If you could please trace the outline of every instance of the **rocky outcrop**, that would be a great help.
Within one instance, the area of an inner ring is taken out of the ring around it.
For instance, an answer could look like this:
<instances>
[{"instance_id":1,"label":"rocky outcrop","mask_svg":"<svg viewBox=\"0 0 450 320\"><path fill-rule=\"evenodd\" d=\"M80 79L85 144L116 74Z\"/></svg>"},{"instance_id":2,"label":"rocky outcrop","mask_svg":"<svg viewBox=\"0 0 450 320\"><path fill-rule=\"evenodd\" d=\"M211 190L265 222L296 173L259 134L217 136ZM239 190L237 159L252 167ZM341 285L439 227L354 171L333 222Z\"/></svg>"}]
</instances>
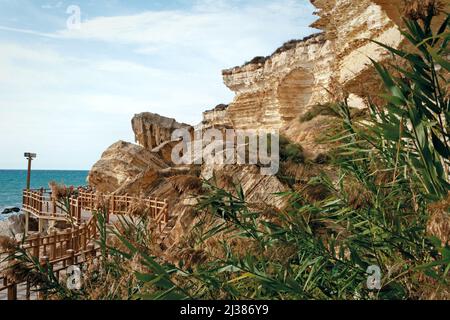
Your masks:
<instances>
[{"instance_id":1,"label":"rocky outcrop","mask_svg":"<svg viewBox=\"0 0 450 320\"><path fill-rule=\"evenodd\" d=\"M132 126L135 136L136 142L143 147L150 150L171 139L172 132L177 129L184 128L190 128L190 125L179 123L174 119L161 116L153 113L145 112L134 116L132 120Z\"/></svg>"},{"instance_id":2,"label":"rocky outcrop","mask_svg":"<svg viewBox=\"0 0 450 320\"><path fill-rule=\"evenodd\" d=\"M13 215L11 216L7 219L0 221L0 236L13 237L18 234L22 234L24 232L25 220L25 216L22 214L18 215Z\"/></svg>"},{"instance_id":3,"label":"rocky outcrop","mask_svg":"<svg viewBox=\"0 0 450 320\"><path fill-rule=\"evenodd\" d=\"M161 157L149 150L143 147L122 141L119 141L108 148L103 154L101 159L94 165L89 174L88 179L89 185L94 186L98 192L113 192L125 184L133 180L144 171L154 170L155 171L169 167Z\"/></svg>"},{"instance_id":4,"label":"rocky outcrop","mask_svg":"<svg viewBox=\"0 0 450 320\"><path fill-rule=\"evenodd\" d=\"M5 214L18 213L22 210L20 208L16 207L8 207L4 209L0 214L7 215Z\"/></svg>"},{"instance_id":5,"label":"rocky outcrop","mask_svg":"<svg viewBox=\"0 0 450 320\"><path fill-rule=\"evenodd\" d=\"M213 165L211 169L209 166L204 166L202 176L206 175L205 171L212 169L213 170L216 181L218 187L228 190L234 190L236 186L241 186L246 197L246 200L249 204L274 207L281 210L287 203L286 198L280 197L275 194L284 192L289 190L287 186L280 182L276 176L265 176L261 175L259 166L241 165Z\"/></svg>"}]
</instances>

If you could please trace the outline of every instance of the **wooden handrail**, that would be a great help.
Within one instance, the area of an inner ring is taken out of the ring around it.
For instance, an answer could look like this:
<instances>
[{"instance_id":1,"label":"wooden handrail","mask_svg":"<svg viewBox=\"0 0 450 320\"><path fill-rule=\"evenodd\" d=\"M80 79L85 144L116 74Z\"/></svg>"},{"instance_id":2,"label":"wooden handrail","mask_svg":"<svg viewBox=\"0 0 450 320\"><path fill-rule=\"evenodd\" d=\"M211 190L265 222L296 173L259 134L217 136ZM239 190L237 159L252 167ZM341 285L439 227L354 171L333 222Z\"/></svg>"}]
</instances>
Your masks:
<instances>
[{"instance_id":1,"label":"wooden handrail","mask_svg":"<svg viewBox=\"0 0 450 320\"><path fill-rule=\"evenodd\" d=\"M58 207L49 190L43 189L23 191L23 210L41 219L65 221L71 223L72 227L61 232L52 231L51 234L43 236L39 234L30 236L19 245L39 261L42 261L52 266L63 265L56 270L59 279L59 272L71 265L79 263L79 258L87 252L95 253L92 257L96 256L96 250L92 242L98 238L97 221L93 214L87 223L82 223L82 215L83 211L92 213L101 209L105 209L108 217L112 215L128 215L135 204L141 204L150 209L149 214L158 226L160 233L169 220L169 201L156 198L145 198L131 197L127 195L104 195L78 187L78 192L70 197L68 212ZM26 284L27 289L26 296L30 297L30 283L11 283L6 277L1 275L0 269L0 292L8 289L8 299L17 299L17 285Z\"/></svg>"},{"instance_id":2,"label":"wooden handrail","mask_svg":"<svg viewBox=\"0 0 450 320\"><path fill-rule=\"evenodd\" d=\"M89 244L86 248L77 252L72 249L66 251L65 255L56 259L51 260L46 256L41 257L38 262L43 266L51 267L56 278L59 282L61 279L61 271L67 270L71 266L80 265L97 259L100 252L100 248L96 247L92 244ZM17 287L22 284L26 285L25 299L29 300L31 296L31 285L29 280L19 282L11 281L5 276L0 274L0 292L7 290L7 300L17 300ZM27 266L31 269L33 267L31 264Z\"/></svg>"}]
</instances>

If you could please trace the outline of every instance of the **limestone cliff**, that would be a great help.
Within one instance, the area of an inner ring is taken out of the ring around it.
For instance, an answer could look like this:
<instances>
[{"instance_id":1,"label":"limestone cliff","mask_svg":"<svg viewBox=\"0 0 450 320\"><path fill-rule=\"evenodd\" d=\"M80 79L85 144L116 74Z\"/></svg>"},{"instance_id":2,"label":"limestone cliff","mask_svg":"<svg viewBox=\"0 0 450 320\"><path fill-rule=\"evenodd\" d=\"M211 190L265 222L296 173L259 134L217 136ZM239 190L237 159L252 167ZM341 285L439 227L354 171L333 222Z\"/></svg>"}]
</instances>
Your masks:
<instances>
[{"instance_id":1,"label":"limestone cliff","mask_svg":"<svg viewBox=\"0 0 450 320\"><path fill-rule=\"evenodd\" d=\"M323 80L319 73L327 74L331 60L327 53L331 51L323 35L319 34L303 41L290 42L269 58L257 58L241 67L237 67L223 71L224 82L230 89L236 93L236 97L229 107L226 114L236 128L280 128L285 124L299 115L301 110L300 106L306 106L311 100L327 100L326 96L321 98L325 91L319 85Z\"/></svg>"},{"instance_id":2,"label":"limestone cliff","mask_svg":"<svg viewBox=\"0 0 450 320\"><path fill-rule=\"evenodd\" d=\"M403 40L398 25L399 20L400 0L393 2L366 0L355 1L349 0L313 0L312 3L319 9L316 13L320 18L311 26L324 31L308 38L288 42L268 57L258 57L242 66L223 71L224 82L236 95L223 117L230 120L235 128L277 128L294 141L315 147L310 134L302 134L302 129L298 121L299 116L321 103L342 99L343 95L348 96L351 106L359 107L363 105L361 97L373 92L375 87L379 86L379 81L370 62L369 57L377 61L383 61L389 57L386 51L370 40L376 40L396 47L400 46ZM319 125L315 130L321 130ZM223 120L217 119L219 123Z\"/></svg>"}]
</instances>

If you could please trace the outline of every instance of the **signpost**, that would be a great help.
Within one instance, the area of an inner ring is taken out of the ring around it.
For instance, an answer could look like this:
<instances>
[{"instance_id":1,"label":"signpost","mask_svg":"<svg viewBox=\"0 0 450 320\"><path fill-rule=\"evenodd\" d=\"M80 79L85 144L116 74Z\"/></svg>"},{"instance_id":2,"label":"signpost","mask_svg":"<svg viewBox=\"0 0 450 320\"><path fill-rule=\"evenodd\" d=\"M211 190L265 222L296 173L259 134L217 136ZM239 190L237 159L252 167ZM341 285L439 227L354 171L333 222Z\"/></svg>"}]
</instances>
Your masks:
<instances>
[{"instance_id":1,"label":"signpost","mask_svg":"<svg viewBox=\"0 0 450 320\"><path fill-rule=\"evenodd\" d=\"M29 152L24 154L24 157L28 159L28 164L27 181L27 190L30 190L31 171L31 164L33 159L37 157L38 156L34 153L29 153Z\"/></svg>"},{"instance_id":2,"label":"signpost","mask_svg":"<svg viewBox=\"0 0 450 320\"><path fill-rule=\"evenodd\" d=\"M30 189L31 173L31 164L33 159L37 157L38 156L34 153L26 152L28 153L24 153L24 157L28 159L28 163L27 182L27 191L31 190ZM28 234L29 228L29 213L27 212L25 212L25 236L29 235Z\"/></svg>"}]
</instances>

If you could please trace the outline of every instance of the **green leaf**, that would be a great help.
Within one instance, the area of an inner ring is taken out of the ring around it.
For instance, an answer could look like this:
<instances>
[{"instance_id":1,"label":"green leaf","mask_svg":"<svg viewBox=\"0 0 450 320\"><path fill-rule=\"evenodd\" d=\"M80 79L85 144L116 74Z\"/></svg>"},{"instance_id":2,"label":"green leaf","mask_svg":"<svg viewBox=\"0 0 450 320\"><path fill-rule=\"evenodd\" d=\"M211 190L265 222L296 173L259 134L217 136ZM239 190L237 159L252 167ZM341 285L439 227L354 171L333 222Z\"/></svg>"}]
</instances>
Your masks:
<instances>
[{"instance_id":1,"label":"green leaf","mask_svg":"<svg viewBox=\"0 0 450 320\"><path fill-rule=\"evenodd\" d=\"M395 86L394 82L391 76L387 70L387 69L382 66L374 60L372 59L370 59L374 65L377 71L380 75L386 87L390 90L391 90L391 88Z\"/></svg>"},{"instance_id":2,"label":"green leaf","mask_svg":"<svg viewBox=\"0 0 450 320\"><path fill-rule=\"evenodd\" d=\"M440 65L445 69L450 72L450 62L449 62L440 55L438 54L436 50L430 47L428 47L428 49L431 55L436 61L439 65Z\"/></svg>"},{"instance_id":3,"label":"green leaf","mask_svg":"<svg viewBox=\"0 0 450 320\"><path fill-rule=\"evenodd\" d=\"M450 157L450 151L446 144L439 139L433 131L432 134L432 140L434 147L439 154L446 159L449 159Z\"/></svg>"}]
</instances>

